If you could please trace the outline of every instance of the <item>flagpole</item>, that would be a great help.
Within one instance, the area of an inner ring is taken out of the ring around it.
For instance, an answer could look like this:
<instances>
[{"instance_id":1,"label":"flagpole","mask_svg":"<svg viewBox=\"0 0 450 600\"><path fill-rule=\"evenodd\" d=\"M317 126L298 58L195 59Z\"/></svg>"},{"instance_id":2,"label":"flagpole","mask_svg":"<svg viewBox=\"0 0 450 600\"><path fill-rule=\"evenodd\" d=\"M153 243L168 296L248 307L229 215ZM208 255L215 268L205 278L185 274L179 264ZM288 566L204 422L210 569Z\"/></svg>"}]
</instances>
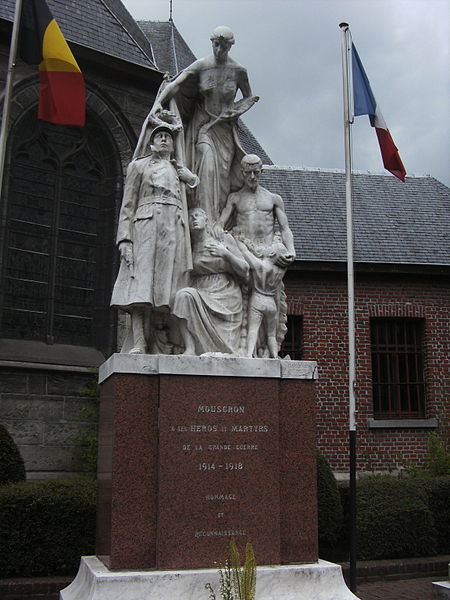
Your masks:
<instances>
[{"instance_id":1,"label":"flagpole","mask_svg":"<svg viewBox=\"0 0 450 600\"><path fill-rule=\"evenodd\" d=\"M12 95L17 49L20 24L20 19L23 0L16 0L15 11L11 40L8 66L5 89L2 119L0 133L0 196L1 198L4 175L6 154L6 148Z\"/></svg>"},{"instance_id":2,"label":"flagpole","mask_svg":"<svg viewBox=\"0 0 450 600\"><path fill-rule=\"evenodd\" d=\"M356 593L356 458L356 403L355 396L356 362L355 323L354 265L353 256L353 229L352 206L352 153L351 126L353 119L350 97L350 73L349 56L351 52L349 24L345 23L340 23L342 34L342 58L343 80L344 114L345 169L346 209L347 241L347 275L348 297L348 332L349 354L348 380L349 392L349 461L350 483L350 589Z\"/></svg>"}]
</instances>

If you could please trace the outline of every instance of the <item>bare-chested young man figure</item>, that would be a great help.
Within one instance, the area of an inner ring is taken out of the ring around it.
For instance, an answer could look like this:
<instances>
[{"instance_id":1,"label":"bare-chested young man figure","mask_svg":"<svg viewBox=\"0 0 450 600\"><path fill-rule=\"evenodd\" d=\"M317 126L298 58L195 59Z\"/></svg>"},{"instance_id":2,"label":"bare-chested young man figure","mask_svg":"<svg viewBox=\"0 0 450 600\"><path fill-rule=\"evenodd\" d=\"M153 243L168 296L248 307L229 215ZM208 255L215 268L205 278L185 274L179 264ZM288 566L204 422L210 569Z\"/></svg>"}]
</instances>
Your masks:
<instances>
[{"instance_id":1,"label":"bare-chested young man figure","mask_svg":"<svg viewBox=\"0 0 450 600\"><path fill-rule=\"evenodd\" d=\"M259 180L262 169L262 162L256 154L245 155L241 162L244 185L240 190L229 195L225 207L215 228L215 233L220 239L224 227L233 222L231 232L237 241L240 249L250 267L252 283L249 291L247 312L247 339L245 351L248 357L258 354L257 341L261 326L264 321L266 333L264 343L270 357L275 358L284 333L278 339L277 332L278 325L284 321L280 312L280 298L283 290L282 279L286 268L295 260L295 253L293 235L289 227L282 198L259 185Z\"/></svg>"},{"instance_id":2,"label":"bare-chested young man figure","mask_svg":"<svg viewBox=\"0 0 450 600\"><path fill-rule=\"evenodd\" d=\"M230 220L234 218L234 224L232 230L233 235L245 243L251 251L252 245L259 244L270 245L274 240L276 223L278 222L281 238L285 248L285 253L278 251L277 264L281 267L286 267L295 260L295 253L293 235L289 227L282 198L259 185L259 180L262 170L262 163L258 155L250 154L243 157L241 163L244 185L240 190L229 195L224 209L217 224L216 231L225 227Z\"/></svg>"}]
</instances>

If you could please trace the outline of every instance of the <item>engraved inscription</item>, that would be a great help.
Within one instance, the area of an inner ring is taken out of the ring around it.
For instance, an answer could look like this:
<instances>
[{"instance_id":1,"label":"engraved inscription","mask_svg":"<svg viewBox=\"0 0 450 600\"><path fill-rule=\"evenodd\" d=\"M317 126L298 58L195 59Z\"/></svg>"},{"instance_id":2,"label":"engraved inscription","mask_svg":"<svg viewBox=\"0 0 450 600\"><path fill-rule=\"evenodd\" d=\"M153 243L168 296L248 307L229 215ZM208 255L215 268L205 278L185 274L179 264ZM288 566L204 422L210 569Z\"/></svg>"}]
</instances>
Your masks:
<instances>
[{"instance_id":1,"label":"engraved inscription","mask_svg":"<svg viewBox=\"0 0 450 600\"><path fill-rule=\"evenodd\" d=\"M209 451L230 451L231 449L231 444L211 444L207 447Z\"/></svg>"},{"instance_id":2,"label":"engraved inscription","mask_svg":"<svg viewBox=\"0 0 450 600\"><path fill-rule=\"evenodd\" d=\"M198 464L198 469L201 471L209 471L219 469L224 469L227 471L240 470L244 470L244 464L241 462L228 462L223 464L212 462L214 463L203 462Z\"/></svg>"},{"instance_id":3,"label":"engraved inscription","mask_svg":"<svg viewBox=\"0 0 450 600\"><path fill-rule=\"evenodd\" d=\"M240 451L249 451L247 450L253 451L257 451L258 449L258 444L236 444L235 446L235 450Z\"/></svg>"},{"instance_id":4,"label":"engraved inscription","mask_svg":"<svg viewBox=\"0 0 450 600\"><path fill-rule=\"evenodd\" d=\"M249 530L242 527L239 511L242 495L239 491L244 483L244 478L252 477L252 471L261 451L265 451L266 434L272 431L272 424L264 419L263 413L240 403L218 404L196 403L185 415L186 423L170 425L170 431L178 440L178 450L184 458L184 468L198 484L199 492L202 487L202 481L209 481L210 492L199 493L197 502L202 502L204 507L203 514L205 521L197 524L193 523L190 535L199 538L248 536Z\"/></svg>"},{"instance_id":5,"label":"engraved inscription","mask_svg":"<svg viewBox=\"0 0 450 600\"><path fill-rule=\"evenodd\" d=\"M248 433L266 433L269 431L269 427L266 425L232 425L231 428L231 432Z\"/></svg>"},{"instance_id":6,"label":"engraved inscription","mask_svg":"<svg viewBox=\"0 0 450 600\"><path fill-rule=\"evenodd\" d=\"M190 431L196 433L208 433L217 432L218 430L218 426L216 425L209 425L211 424L205 425L198 425L194 424L190 426Z\"/></svg>"},{"instance_id":7,"label":"engraved inscription","mask_svg":"<svg viewBox=\"0 0 450 600\"><path fill-rule=\"evenodd\" d=\"M236 498L237 499L235 494L219 493L221 494L208 494L205 496L205 500L212 501L236 501Z\"/></svg>"},{"instance_id":8,"label":"engraved inscription","mask_svg":"<svg viewBox=\"0 0 450 600\"><path fill-rule=\"evenodd\" d=\"M191 424L190 427L184 425L172 426L170 430L173 432L187 433L185 432L198 433L214 433L219 432L224 433L228 432L235 433L267 433L271 430L268 425L233 425L227 430L227 426L212 424ZM249 445L241 444L234 447L237 450L258 450L258 445ZM208 446L208 449L221 450L230 450L229 444L223 444L223 448L212 448Z\"/></svg>"},{"instance_id":9,"label":"engraved inscription","mask_svg":"<svg viewBox=\"0 0 450 600\"><path fill-rule=\"evenodd\" d=\"M227 530L219 531L215 530L211 531L207 531L203 530L204 531L195 531L195 537L208 537L212 536L223 537L228 537L247 536L247 532L244 530Z\"/></svg>"},{"instance_id":10,"label":"engraved inscription","mask_svg":"<svg viewBox=\"0 0 450 600\"><path fill-rule=\"evenodd\" d=\"M212 406L198 405L198 413L217 413L240 414L245 414L245 406L221 406L223 405Z\"/></svg>"}]
</instances>

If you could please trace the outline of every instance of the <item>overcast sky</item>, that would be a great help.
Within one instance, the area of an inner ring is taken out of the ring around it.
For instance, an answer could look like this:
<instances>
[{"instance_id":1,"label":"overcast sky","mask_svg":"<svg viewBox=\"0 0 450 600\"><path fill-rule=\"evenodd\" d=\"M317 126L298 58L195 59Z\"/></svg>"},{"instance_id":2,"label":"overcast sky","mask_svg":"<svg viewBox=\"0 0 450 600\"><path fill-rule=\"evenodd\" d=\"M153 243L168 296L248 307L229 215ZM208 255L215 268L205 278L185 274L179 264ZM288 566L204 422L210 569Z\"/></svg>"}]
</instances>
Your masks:
<instances>
[{"instance_id":1,"label":"overcast sky","mask_svg":"<svg viewBox=\"0 0 450 600\"><path fill-rule=\"evenodd\" d=\"M340 21L347 21L376 99L409 174L429 174L450 186L450 0L173 0L173 19L179 31L198 58L210 53L210 34L217 25L228 25L234 31L236 42L229 54L248 69L252 91L262 98L245 116L245 121L276 165L333 169L344 169L341 49ZM353 162L355 170L384 173L375 133L366 116L359 116L353 127ZM135 19L167 21L169 16L170 0L122 0Z\"/></svg>"}]
</instances>

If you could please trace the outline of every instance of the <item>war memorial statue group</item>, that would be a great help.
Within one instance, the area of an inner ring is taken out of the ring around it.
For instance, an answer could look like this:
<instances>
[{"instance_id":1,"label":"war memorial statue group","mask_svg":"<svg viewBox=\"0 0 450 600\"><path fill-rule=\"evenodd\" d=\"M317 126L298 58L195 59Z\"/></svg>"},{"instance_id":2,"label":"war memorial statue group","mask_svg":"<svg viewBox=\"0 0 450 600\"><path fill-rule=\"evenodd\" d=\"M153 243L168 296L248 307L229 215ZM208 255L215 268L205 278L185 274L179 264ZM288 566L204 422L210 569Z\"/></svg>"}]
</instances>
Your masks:
<instances>
[{"instance_id":1,"label":"war memorial statue group","mask_svg":"<svg viewBox=\"0 0 450 600\"><path fill-rule=\"evenodd\" d=\"M237 119L259 100L252 94L246 70L228 55L235 39L229 27L216 27L211 37L213 55L195 61L171 81L164 81L142 129L134 156L128 168L117 233L117 242L121 258L120 270L114 287L111 304L129 313L130 317L122 352L134 354L176 354L199 355L210 353L254 357L277 357L286 329L286 304L282 280L286 269L295 259L293 236L288 224L281 197L258 184L263 164L257 155L244 153L237 135ZM236 101L239 90L243 98Z\"/></svg>"},{"instance_id":2,"label":"war memorial statue group","mask_svg":"<svg viewBox=\"0 0 450 600\"><path fill-rule=\"evenodd\" d=\"M286 299L282 280L288 266L295 260L294 242L281 197L258 184L263 164L258 156L244 153L237 134L239 117L255 104L245 69L228 56L235 39L229 27L220 26L211 34L212 54L193 63L172 80L165 79L146 118L126 178L116 240L122 260L110 303L129 314L121 352L111 356L99 369L100 399L97 532L96 555L82 558L77 578L61 594L61 600L174 600L196 600L207 596L214 562L223 560L231 538L240 546L252 540L258 565L257 600L358 600L345 586L340 567L318 559L315 419L317 364L313 361L276 360L286 331Z\"/></svg>"}]
</instances>

